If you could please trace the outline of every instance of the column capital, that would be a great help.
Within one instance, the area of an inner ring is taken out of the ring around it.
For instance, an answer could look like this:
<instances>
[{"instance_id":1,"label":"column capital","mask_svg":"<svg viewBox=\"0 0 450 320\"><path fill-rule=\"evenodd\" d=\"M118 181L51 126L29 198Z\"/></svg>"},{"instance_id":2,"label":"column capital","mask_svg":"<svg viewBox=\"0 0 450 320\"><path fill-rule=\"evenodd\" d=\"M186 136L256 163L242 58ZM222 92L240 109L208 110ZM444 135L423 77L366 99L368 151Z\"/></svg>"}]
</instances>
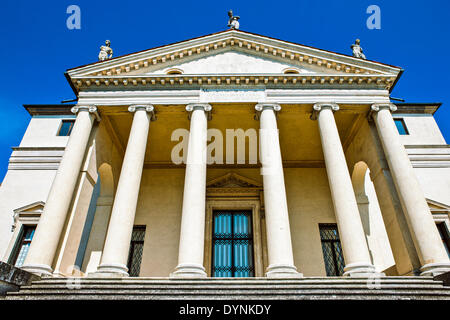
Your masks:
<instances>
[{"instance_id":1,"label":"column capital","mask_svg":"<svg viewBox=\"0 0 450 320\"><path fill-rule=\"evenodd\" d=\"M255 107L256 113L254 118L259 121L261 112L265 109L270 109L274 111L276 113L280 111L281 110L281 106L279 104L275 103L258 103Z\"/></svg>"},{"instance_id":2,"label":"column capital","mask_svg":"<svg viewBox=\"0 0 450 320\"><path fill-rule=\"evenodd\" d=\"M210 104L206 103L192 103L187 105L186 106L186 111L190 113L189 114L188 118L190 119L190 114L196 109L204 109L202 110L206 113L208 121L209 119L210 121L212 117L211 113L212 109L212 107Z\"/></svg>"},{"instance_id":3,"label":"column capital","mask_svg":"<svg viewBox=\"0 0 450 320\"><path fill-rule=\"evenodd\" d=\"M388 109L392 112L395 112L397 110L397 106L391 103L386 103L384 104L373 104L371 107L371 111L377 112L381 110L382 109Z\"/></svg>"},{"instance_id":4,"label":"column capital","mask_svg":"<svg viewBox=\"0 0 450 320\"><path fill-rule=\"evenodd\" d=\"M325 109L330 109L334 112L339 110L340 109L338 104L334 103L317 103L313 105L313 109L312 113L310 117L311 120L317 120L317 116L319 112Z\"/></svg>"},{"instance_id":5,"label":"column capital","mask_svg":"<svg viewBox=\"0 0 450 320\"><path fill-rule=\"evenodd\" d=\"M387 109L391 112L395 112L397 110L397 106L391 103L386 103L382 104L372 104L369 112L367 116L368 120L371 121L373 116L374 112L379 112L380 110Z\"/></svg>"},{"instance_id":6,"label":"column capital","mask_svg":"<svg viewBox=\"0 0 450 320\"><path fill-rule=\"evenodd\" d=\"M150 105L131 105L128 107L128 111L132 113L136 112L138 110L145 110L146 112L151 114L151 121L157 120L156 119L156 112L154 106L149 104Z\"/></svg>"},{"instance_id":7,"label":"column capital","mask_svg":"<svg viewBox=\"0 0 450 320\"><path fill-rule=\"evenodd\" d=\"M77 114L81 111L86 111L90 113L94 114L95 117L97 121L100 121L101 119L96 106L90 105L83 106L85 105L77 105L73 107L72 106L71 111L72 113Z\"/></svg>"}]
</instances>

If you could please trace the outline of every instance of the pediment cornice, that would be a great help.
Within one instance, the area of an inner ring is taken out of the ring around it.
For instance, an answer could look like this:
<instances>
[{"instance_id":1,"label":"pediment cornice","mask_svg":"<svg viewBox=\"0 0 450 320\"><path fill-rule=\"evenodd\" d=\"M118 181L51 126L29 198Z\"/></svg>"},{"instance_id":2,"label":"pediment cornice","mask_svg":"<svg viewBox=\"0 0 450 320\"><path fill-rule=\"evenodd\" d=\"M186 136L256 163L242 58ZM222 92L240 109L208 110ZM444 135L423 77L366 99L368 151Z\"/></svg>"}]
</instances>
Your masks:
<instances>
[{"instance_id":1,"label":"pediment cornice","mask_svg":"<svg viewBox=\"0 0 450 320\"><path fill-rule=\"evenodd\" d=\"M92 86L128 86L174 85L183 86L211 84L217 85L276 84L374 84L390 90L401 70L400 68L301 45L236 30L228 30L222 32L161 47L147 50L68 70L67 74L77 90ZM198 59L216 52L222 52L226 50L232 50L269 58L288 63L297 63L319 70L313 74L191 74L174 75L156 74L145 74L145 70L156 67L191 59Z\"/></svg>"},{"instance_id":2,"label":"pediment cornice","mask_svg":"<svg viewBox=\"0 0 450 320\"><path fill-rule=\"evenodd\" d=\"M156 75L105 76L98 76L74 77L72 80L75 86L78 90L91 87L116 87L120 86L137 87L147 87L151 86L164 87L195 87L207 85L220 86L235 85L290 85L294 86L303 85L312 85L316 86L331 85L335 86L342 85L368 85L382 89L389 90L395 82L396 76L389 75L367 74L348 74L344 75L328 74L218 74L196 75L164 75L158 74Z\"/></svg>"}]
</instances>

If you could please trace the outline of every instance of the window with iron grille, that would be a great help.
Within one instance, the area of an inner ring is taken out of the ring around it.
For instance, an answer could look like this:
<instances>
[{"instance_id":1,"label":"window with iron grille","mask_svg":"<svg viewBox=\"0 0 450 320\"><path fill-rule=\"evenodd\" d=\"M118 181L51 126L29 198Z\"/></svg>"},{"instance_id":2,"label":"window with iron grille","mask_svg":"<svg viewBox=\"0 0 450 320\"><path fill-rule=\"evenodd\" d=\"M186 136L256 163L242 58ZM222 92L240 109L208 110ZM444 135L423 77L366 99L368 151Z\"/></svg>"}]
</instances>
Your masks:
<instances>
[{"instance_id":1,"label":"window with iron grille","mask_svg":"<svg viewBox=\"0 0 450 320\"><path fill-rule=\"evenodd\" d=\"M253 243L251 211L215 211L213 217L213 235L212 274L213 277L254 277L253 247Z\"/></svg>"},{"instance_id":2,"label":"window with iron grille","mask_svg":"<svg viewBox=\"0 0 450 320\"><path fill-rule=\"evenodd\" d=\"M75 120L62 120L61 126L58 133L58 136L70 136L72 130L75 122Z\"/></svg>"},{"instance_id":3,"label":"window with iron grille","mask_svg":"<svg viewBox=\"0 0 450 320\"><path fill-rule=\"evenodd\" d=\"M128 260L128 272L131 277L137 277L139 276L142 259L143 251L144 241L146 226L134 226L133 229L130 245L129 255Z\"/></svg>"},{"instance_id":4,"label":"window with iron grille","mask_svg":"<svg viewBox=\"0 0 450 320\"><path fill-rule=\"evenodd\" d=\"M19 236L18 241L12 254L9 263L14 265L17 267L21 267L23 264L27 255L31 242L35 232L36 226L32 226L24 225L21 231Z\"/></svg>"},{"instance_id":5,"label":"window with iron grille","mask_svg":"<svg viewBox=\"0 0 450 320\"><path fill-rule=\"evenodd\" d=\"M327 276L341 276L343 273L345 264L342 251L338 230L336 224L319 224L319 228L320 234L325 265Z\"/></svg>"},{"instance_id":6,"label":"window with iron grille","mask_svg":"<svg viewBox=\"0 0 450 320\"><path fill-rule=\"evenodd\" d=\"M439 231L444 247L450 259L450 238L449 231L445 223L443 222L437 224L437 227Z\"/></svg>"}]
</instances>

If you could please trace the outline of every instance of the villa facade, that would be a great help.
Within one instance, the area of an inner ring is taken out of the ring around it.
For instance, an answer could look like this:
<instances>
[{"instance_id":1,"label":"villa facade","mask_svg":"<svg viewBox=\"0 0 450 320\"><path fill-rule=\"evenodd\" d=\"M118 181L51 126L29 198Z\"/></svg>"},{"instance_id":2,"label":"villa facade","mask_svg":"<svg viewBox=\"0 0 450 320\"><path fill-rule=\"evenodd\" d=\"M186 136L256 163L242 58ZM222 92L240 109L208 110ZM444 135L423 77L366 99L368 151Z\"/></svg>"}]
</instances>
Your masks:
<instances>
[{"instance_id":1,"label":"villa facade","mask_svg":"<svg viewBox=\"0 0 450 320\"><path fill-rule=\"evenodd\" d=\"M433 117L440 103L391 103L390 93L404 71L397 67L232 29L213 34L94 63L67 70L66 76L77 97L75 104L24 105L32 117L20 145L13 148L7 173L0 187L0 260L36 274L53 277L76 277L267 278L406 276L435 276L449 271L450 149Z\"/></svg>"}]
</instances>

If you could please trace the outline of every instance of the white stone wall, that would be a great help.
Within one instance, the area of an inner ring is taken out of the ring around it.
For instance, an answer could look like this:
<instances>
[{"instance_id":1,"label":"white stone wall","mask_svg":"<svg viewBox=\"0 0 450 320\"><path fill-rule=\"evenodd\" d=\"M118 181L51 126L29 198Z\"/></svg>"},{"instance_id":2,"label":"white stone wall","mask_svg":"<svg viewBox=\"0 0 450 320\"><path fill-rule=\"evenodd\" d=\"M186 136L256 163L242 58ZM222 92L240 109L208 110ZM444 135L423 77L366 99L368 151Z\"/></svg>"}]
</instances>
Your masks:
<instances>
[{"instance_id":1,"label":"white stone wall","mask_svg":"<svg viewBox=\"0 0 450 320\"><path fill-rule=\"evenodd\" d=\"M401 139L405 146L415 170L414 170L421 185L426 198L443 203L450 206L450 150L433 116L428 114L420 115L399 115L395 114L393 118L403 118L408 130L409 135L401 135Z\"/></svg>"},{"instance_id":2,"label":"white stone wall","mask_svg":"<svg viewBox=\"0 0 450 320\"><path fill-rule=\"evenodd\" d=\"M63 150L67 143L68 137L57 136L63 118L66 119L63 115L62 117L33 117L30 122L21 142L18 148L15 148L11 156L8 171L0 187L0 259L3 261L8 261L13 242L11 236L13 235L11 227L13 223L13 214L15 209L25 206L34 202L41 201L45 202L56 172L58 165L63 153Z\"/></svg>"},{"instance_id":3,"label":"white stone wall","mask_svg":"<svg viewBox=\"0 0 450 320\"><path fill-rule=\"evenodd\" d=\"M417 114L408 114L410 115L402 114L393 114L394 119L401 118L403 119L407 127L409 134L401 136L402 142L406 145L439 145L446 144L445 140L433 116L429 114L425 114L421 115Z\"/></svg>"},{"instance_id":4,"label":"white stone wall","mask_svg":"<svg viewBox=\"0 0 450 320\"><path fill-rule=\"evenodd\" d=\"M65 117L33 117L31 120L20 144L20 147L65 147L68 141L68 137L58 136L58 133L63 119L74 119L74 117L67 118Z\"/></svg>"}]
</instances>

